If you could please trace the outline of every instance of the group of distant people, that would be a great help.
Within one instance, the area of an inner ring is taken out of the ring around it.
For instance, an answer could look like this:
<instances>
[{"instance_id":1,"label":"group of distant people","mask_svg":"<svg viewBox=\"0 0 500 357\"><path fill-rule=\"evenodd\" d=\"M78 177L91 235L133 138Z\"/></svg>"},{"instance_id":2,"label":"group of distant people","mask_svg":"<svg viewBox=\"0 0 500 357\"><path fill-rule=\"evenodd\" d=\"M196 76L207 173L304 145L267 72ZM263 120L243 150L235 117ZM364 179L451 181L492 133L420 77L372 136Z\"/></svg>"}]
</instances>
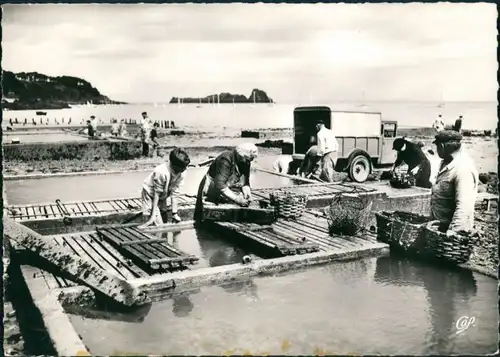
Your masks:
<instances>
[{"instance_id":1,"label":"group of distant people","mask_svg":"<svg viewBox=\"0 0 500 357\"><path fill-rule=\"evenodd\" d=\"M142 144L142 155L145 157L150 157L156 152L160 145L158 141L158 129L160 125L157 121L153 122L148 116L147 112L142 112L142 116L140 124L140 130L135 136L135 138L140 137ZM78 131L78 133L85 134L91 139L95 139L103 134L98 132L98 121L93 114L86 122L86 127ZM128 135L126 122L123 118L119 124L117 119L112 119L112 123L110 131L110 135L114 137L125 137ZM175 121L165 121L165 128L175 128Z\"/></svg>"},{"instance_id":2,"label":"group of distant people","mask_svg":"<svg viewBox=\"0 0 500 357\"><path fill-rule=\"evenodd\" d=\"M445 125L441 114L439 114L432 126L438 132L439 132L446 129L446 125ZM463 120L463 116L461 114L459 117L455 122L454 125L449 128L450 129L459 133L461 133Z\"/></svg>"}]
</instances>

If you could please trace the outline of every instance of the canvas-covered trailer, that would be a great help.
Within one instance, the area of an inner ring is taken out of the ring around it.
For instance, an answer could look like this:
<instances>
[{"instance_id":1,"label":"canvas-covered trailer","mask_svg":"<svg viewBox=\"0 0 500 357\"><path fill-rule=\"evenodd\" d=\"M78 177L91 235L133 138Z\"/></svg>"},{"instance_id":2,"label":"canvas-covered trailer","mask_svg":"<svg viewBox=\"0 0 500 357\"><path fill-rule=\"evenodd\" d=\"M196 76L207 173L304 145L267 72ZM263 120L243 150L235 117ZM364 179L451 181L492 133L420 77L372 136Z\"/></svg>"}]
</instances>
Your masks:
<instances>
[{"instance_id":1,"label":"canvas-covered trailer","mask_svg":"<svg viewBox=\"0 0 500 357\"><path fill-rule=\"evenodd\" d=\"M336 171L347 171L352 180L358 182L364 182L375 167L382 167L392 165L396 158L396 154L392 149L393 142L397 134L397 121L383 121L381 113L375 112L333 111L328 107L322 105L315 107L299 107L294 110L294 128L293 157L295 165L299 165L308 149L316 142L316 124L321 121L326 123L326 127L333 130L339 144L338 159Z\"/></svg>"}]
</instances>

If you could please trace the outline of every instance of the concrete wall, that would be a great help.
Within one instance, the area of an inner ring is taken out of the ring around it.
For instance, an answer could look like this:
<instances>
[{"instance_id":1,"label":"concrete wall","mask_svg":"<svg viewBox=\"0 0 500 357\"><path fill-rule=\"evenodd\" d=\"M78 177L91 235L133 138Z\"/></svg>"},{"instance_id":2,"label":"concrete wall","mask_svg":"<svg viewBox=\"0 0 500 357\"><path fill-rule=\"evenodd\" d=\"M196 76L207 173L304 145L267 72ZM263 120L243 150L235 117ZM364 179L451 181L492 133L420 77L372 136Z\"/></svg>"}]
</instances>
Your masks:
<instances>
[{"instance_id":1,"label":"concrete wall","mask_svg":"<svg viewBox=\"0 0 500 357\"><path fill-rule=\"evenodd\" d=\"M62 159L79 160L93 160L97 157L110 160L124 160L137 158L141 156L142 150L142 143L135 141L126 141L88 140L90 141L74 142L38 143L10 144L3 144L4 161L20 161L24 162L46 160L58 160Z\"/></svg>"}]
</instances>

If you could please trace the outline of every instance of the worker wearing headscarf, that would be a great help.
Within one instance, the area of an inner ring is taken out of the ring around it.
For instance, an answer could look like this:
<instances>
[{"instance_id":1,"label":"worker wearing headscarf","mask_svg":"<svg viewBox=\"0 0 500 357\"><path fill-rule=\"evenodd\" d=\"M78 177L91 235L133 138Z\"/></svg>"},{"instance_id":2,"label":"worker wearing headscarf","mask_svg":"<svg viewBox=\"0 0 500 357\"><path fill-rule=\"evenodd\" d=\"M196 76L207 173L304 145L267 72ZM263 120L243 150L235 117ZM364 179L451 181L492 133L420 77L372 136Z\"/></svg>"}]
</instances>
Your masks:
<instances>
[{"instance_id":1,"label":"worker wearing headscarf","mask_svg":"<svg viewBox=\"0 0 500 357\"><path fill-rule=\"evenodd\" d=\"M202 221L203 203L204 200L215 203L235 203L243 207L248 206L251 200L250 173L251 162L258 156L258 149L253 143L243 143L231 150L226 151L222 153L212 162L207 173L201 182L198 190L197 203L195 213L195 220Z\"/></svg>"}]
</instances>

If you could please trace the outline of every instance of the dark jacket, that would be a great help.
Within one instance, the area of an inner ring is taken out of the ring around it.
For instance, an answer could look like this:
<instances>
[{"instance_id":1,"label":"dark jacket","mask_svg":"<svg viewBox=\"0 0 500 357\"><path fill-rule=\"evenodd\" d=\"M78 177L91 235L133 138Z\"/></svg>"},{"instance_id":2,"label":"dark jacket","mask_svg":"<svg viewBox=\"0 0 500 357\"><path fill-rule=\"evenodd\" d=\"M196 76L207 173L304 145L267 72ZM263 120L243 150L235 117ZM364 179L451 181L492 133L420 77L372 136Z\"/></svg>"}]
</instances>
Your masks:
<instances>
[{"instance_id":1,"label":"dark jacket","mask_svg":"<svg viewBox=\"0 0 500 357\"><path fill-rule=\"evenodd\" d=\"M395 164L396 167L404 163L408 164L408 170L410 171L423 162L427 162L428 160L422 149L421 145L411 142L405 140L404 145L405 143L406 147L404 151L398 151L397 158Z\"/></svg>"},{"instance_id":2,"label":"dark jacket","mask_svg":"<svg viewBox=\"0 0 500 357\"><path fill-rule=\"evenodd\" d=\"M216 189L221 190L228 186L227 185L229 179L232 175L236 173L236 168L238 167L240 174L244 175L245 185L250 185L250 164L246 164L238 163L236 157L236 153L233 149L222 153L213 161L209 168L208 173L210 177L214 182Z\"/></svg>"}]
</instances>

